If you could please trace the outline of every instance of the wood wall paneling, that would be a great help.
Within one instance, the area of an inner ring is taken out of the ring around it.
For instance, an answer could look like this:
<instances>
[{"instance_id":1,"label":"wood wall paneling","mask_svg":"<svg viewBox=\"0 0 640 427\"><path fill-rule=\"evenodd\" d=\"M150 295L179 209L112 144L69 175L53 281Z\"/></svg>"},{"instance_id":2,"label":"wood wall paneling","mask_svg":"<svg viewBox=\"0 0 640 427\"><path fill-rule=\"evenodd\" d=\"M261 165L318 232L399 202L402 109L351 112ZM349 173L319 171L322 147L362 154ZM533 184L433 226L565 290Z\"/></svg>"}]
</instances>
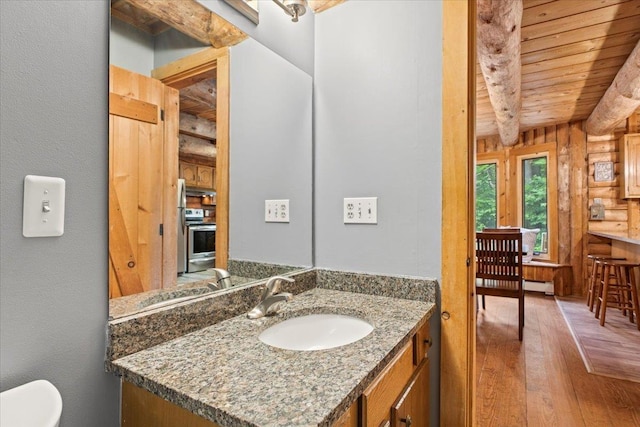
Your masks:
<instances>
[{"instance_id":1,"label":"wood wall paneling","mask_svg":"<svg viewBox=\"0 0 640 427\"><path fill-rule=\"evenodd\" d=\"M477 160L482 161L499 153L506 157L505 165L509 164L509 159L519 148L552 142L556 145L557 167L557 186L558 208L556 214L558 226L558 263L572 264L574 281L571 291L574 295L585 295L587 279L591 266L587 254L611 255L611 241L587 235L588 230L639 238L640 234L640 203L636 200L626 200L621 198L619 175L621 171L619 147L618 140L622 134L640 132L640 109L626 120L626 126L608 135L601 136L587 135L584 120L528 130L521 133L519 143L513 147L506 148L501 146L497 136L487 136L477 140ZM595 161L613 161L615 177L612 181L596 182L594 178ZM605 220L590 220L590 208L595 198L601 198L605 208ZM500 224L510 224L517 220L513 210L517 209L511 201L505 206L510 206L504 214L504 221L500 220ZM505 167L502 172L507 180L505 187L513 187L511 180L516 179L515 172Z\"/></svg>"}]
</instances>

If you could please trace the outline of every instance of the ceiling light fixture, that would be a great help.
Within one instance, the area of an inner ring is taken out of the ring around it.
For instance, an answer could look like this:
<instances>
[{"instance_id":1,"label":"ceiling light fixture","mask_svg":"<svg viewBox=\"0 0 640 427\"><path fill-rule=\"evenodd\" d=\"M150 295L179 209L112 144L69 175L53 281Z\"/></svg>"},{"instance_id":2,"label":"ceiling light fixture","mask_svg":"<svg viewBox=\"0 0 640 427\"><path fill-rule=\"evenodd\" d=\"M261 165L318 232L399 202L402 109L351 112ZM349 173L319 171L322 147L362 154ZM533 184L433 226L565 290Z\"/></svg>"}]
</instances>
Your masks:
<instances>
[{"instance_id":1,"label":"ceiling light fixture","mask_svg":"<svg viewBox=\"0 0 640 427\"><path fill-rule=\"evenodd\" d=\"M273 0L276 4L282 8L288 15L292 17L292 22L298 22L299 16L305 15L307 3L306 0Z\"/></svg>"}]
</instances>

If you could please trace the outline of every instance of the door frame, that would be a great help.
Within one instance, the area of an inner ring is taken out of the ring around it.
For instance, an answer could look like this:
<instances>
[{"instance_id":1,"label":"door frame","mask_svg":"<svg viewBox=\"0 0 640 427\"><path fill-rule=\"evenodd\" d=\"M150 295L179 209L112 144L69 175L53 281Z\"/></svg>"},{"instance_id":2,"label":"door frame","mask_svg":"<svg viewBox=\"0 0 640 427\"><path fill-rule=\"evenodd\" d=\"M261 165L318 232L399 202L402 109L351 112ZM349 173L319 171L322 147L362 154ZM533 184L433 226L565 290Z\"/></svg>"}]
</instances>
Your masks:
<instances>
[{"instance_id":1,"label":"door frame","mask_svg":"<svg viewBox=\"0 0 640 427\"><path fill-rule=\"evenodd\" d=\"M229 48L216 49L211 47L197 52L152 70L151 76L169 86L180 89L190 85L203 74L216 70L216 166L215 172L216 192L216 267L226 269L229 256L229 117L230 105L229 101L230 87L229 62Z\"/></svg>"},{"instance_id":2,"label":"door frame","mask_svg":"<svg viewBox=\"0 0 640 427\"><path fill-rule=\"evenodd\" d=\"M458 1L443 1L442 159L442 185L441 332L440 426L473 426L475 422L475 326L474 252L475 218L474 202L475 138L475 60L476 2Z\"/></svg>"}]
</instances>

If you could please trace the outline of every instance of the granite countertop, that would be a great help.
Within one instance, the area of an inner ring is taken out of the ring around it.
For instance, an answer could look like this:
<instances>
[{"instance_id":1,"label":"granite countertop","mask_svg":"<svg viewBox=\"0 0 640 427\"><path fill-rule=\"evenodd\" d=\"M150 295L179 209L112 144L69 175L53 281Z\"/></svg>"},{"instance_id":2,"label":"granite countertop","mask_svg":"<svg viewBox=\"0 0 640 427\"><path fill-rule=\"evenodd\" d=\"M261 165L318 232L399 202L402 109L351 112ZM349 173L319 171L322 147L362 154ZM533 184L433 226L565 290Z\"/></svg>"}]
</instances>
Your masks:
<instances>
[{"instance_id":1,"label":"granite countertop","mask_svg":"<svg viewBox=\"0 0 640 427\"><path fill-rule=\"evenodd\" d=\"M434 303L316 288L295 296L276 317L250 320L243 314L145 350L114 360L112 369L126 380L192 412L226 427L247 426L328 426L339 418L431 315L435 308ZM375 325L373 332L356 343L332 349L308 352L277 349L260 342L257 338L261 331L284 319L311 313L334 313L360 316Z\"/></svg>"},{"instance_id":2,"label":"granite countertop","mask_svg":"<svg viewBox=\"0 0 640 427\"><path fill-rule=\"evenodd\" d=\"M109 299L109 320L120 318L152 309L152 305L165 301L181 298L191 297L196 298L214 291L206 285L215 278L215 274L209 270L196 273L188 273L179 277L176 285L168 288L152 290L136 294L115 298ZM233 287L238 286L257 281L253 278L231 275L231 282Z\"/></svg>"}]
</instances>

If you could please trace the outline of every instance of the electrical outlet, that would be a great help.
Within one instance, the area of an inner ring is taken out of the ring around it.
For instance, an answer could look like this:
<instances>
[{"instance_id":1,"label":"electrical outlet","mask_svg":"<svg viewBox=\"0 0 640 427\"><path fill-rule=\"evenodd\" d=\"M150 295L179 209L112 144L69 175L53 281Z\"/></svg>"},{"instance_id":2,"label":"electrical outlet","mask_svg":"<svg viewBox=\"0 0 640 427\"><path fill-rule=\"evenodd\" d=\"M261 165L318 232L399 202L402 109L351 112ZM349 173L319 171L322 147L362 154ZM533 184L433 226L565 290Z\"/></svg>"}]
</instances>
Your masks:
<instances>
[{"instance_id":1,"label":"electrical outlet","mask_svg":"<svg viewBox=\"0 0 640 427\"><path fill-rule=\"evenodd\" d=\"M344 198L343 220L345 224L350 223L377 224L377 197L367 197L365 198Z\"/></svg>"},{"instance_id":2,"label":"electrical outlet","mask_svg":"<svg viewBox=\"0 0 640 427\"><path fill-rule=\"evenodd\" d=\"M284 199L282 200L265 200L265 222L282 222L286 223L290 222L289 199Z\"/></svg>"}]
</instances>

